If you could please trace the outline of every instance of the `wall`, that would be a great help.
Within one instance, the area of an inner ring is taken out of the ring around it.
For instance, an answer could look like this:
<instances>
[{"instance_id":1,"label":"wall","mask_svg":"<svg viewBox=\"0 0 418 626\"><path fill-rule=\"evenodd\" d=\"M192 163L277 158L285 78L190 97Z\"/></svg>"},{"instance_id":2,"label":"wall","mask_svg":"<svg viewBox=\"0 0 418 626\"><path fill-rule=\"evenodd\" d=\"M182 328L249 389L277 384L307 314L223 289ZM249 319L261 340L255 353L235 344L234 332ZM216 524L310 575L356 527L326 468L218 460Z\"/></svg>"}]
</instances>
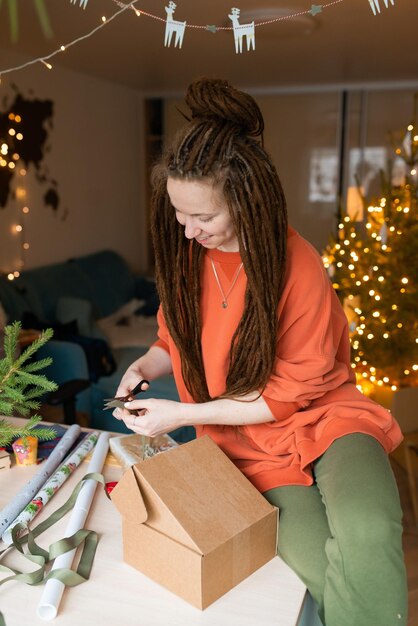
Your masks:
<instances>
[{"instance_id":1,"label":"wall","mask_svg":"<svg viewBox=\"0 0 418 626\"><path fill-rule=\"evenodd\" d=\"M109 248L121 253L134 270L146 271L148 238L145 234L145 215L143 193L143 175L142 98L140 92L54 66L50 72L39 63L29 68L3 76L0 88L0 109L5 110L4 102L5 96L11 104L14 98L11 82L15 84L25 98L49 99L54 102L54 128L50 132L50 151L44 157L51 176L57 180L61 202L56 212L44 204L43 195L45 190L35 178L34 168L30 168L24 180L30 212L24 222L30 248L25 255L25 266L29 268L64 260L71 257ZM5 209L0 209L0 271L14 270L20 254L19 237L11 232L21 210L11 201ZM19 57L0 52L0 67L11 67L22 61Z\"/></svg>"},{"instance_id":2,"label":"wall","mask_svg":"<svg viewBox=\"0 0 418 626\"><path fill-rule=\"evenodd\" d=\"M11 82L15 84L24 96L54 100L54 128L50 134L51 151L44 157L52 177L57 179L61 203L56 213L44 205L42 187L30 170L26 178L27 202L31 210L26 222L30 248L26 255L26 267L30 268L107 248L120 252L135 271L147 271L149 238L146 229L144 178L143 96L140 92L54 66L50 72L39 64L3 77L0 87L0 108L5 96L12 98ZM266 121L265 143L277 167L287 198L290 222L321 251L335 228L337 205L338 138L341 116L341 94L339 90L315 92L256 95ZM359 105L359 92L350 94L349 121L349 148L387 144L387 130L405 128L412 112L412 90L392 90L369 92L368 106ZM20 253L20 239L10 231L18 218L17 208L12 203L5 209L0 209L0 272L14 270ZM184 122L175 107L186 110L183 101L175 98L165 100L165 127L168 138ZM0 51L0 67L18 64L22 59Z\"/></svg>"}]
</instances>

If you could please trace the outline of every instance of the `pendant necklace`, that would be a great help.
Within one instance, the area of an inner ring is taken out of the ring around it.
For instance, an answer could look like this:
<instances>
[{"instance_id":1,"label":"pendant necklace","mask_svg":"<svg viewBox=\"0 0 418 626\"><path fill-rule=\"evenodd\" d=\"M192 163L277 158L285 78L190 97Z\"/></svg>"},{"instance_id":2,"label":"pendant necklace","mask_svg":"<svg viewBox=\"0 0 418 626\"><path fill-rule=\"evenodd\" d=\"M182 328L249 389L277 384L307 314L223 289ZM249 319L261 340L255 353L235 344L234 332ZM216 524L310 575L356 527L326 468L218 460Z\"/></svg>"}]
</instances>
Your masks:
<instances>
[{"instance_id":1,"label":"pendant necklace","mask_svg":"<svg viewBox=\"0 0 418 626\"><path fill-rule=\"evenodd\" d=\"M228 301L227 303L228 298L231 293L234 286L237 281L238 277L243 266L243 261L239 266L233 278L229 290L225 295L217 273L213 259L210 257L211 262L214 275L220 292L222 296L222 302L221 306L225 309L228 307Z\"/></svg>"}]
</instances>

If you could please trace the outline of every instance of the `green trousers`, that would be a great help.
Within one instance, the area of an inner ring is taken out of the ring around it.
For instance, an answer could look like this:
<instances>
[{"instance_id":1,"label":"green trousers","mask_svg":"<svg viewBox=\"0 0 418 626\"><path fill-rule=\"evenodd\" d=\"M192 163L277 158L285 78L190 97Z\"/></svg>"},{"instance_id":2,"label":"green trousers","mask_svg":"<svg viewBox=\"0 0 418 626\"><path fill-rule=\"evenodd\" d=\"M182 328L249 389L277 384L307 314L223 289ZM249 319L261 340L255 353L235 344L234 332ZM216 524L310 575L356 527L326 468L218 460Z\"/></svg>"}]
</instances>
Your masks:
<instances>
[{"instance_id":1,"label":"green trousers","mask_svg":"<svg viewBox=\"0 0 418 626\"><path fill-rule=\"evenodd\" d=\"M407 586L402 544L402 515L396 483L385 451L373 437L356 433L338 438L313 465L314 484L310 486L285 486L269 490L263 494L267 500L279 508L279 554L304 582L319 608L319 614L324 626L407 626Z\"/></svg>"}]
</instances>

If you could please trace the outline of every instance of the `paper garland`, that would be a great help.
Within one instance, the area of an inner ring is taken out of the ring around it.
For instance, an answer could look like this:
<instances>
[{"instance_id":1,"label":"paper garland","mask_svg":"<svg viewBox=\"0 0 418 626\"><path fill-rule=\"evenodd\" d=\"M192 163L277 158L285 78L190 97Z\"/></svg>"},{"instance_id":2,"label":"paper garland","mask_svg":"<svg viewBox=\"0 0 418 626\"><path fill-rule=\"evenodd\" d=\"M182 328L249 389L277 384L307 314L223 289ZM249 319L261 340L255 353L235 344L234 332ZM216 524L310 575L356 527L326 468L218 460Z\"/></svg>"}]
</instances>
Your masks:
<instances>
[{"instance_id":1,"label":"paper garland","mask_svg":"<svg viewBox=\"0 0 418 626\"><path fill-rule=\"evenodd\" d=\"M84 9L86 8L88 1L89 0L79 0L79 6L83 8ZM77 2L77 0L70 0L70 1L72 4L76 4Z\"/></svg>"},{"instance_id":2,"label":"paper garland","mask_svg":"<svg viewBox=\"0 0 418 626\"><path fill-rule=\"evenodd\" d=\"M380 14L381 10L380 12L379 0L369 0L369 3L375 17L378 13ZM388 5L389 0L384 0L385 7L388 8L389 4ZM394 0L390 0L391 5L394 6Z\"/></svg>"},{"instance_id":3,"label":"paper garland","mask_svg":"<svg viewBox=\"0 0 418 626\"><path fill-rule=\"evenodd\" d=\"M182 22L173 20L173 15L176 8L176 4L170 0L169 4L164 8L167 14L166 23L164 46L170 47L172 36L175 32L175 40L174 47L177 47L177 44L181 49L183 41L186 24L186 21Z\"/></svg>"},{"instance_id":4,"label":"paper garland","mask_svg":"<svg viewBox=\"0 0 418 626\"><path fill-rule=\"evenodd\" d=\"M255 50L255 29L253 35L252 24L239 24L236 12L240 9L232 8L231 13L234 17L232 26L217 26L213 24L200 25L194 24L189 24L185 21L179 22L172 19L177 5L171 0L165 8L167 14L166 18L143 11L137 8L138 0L125 3L118 0L111 0L121 9L109 17L103 16L100 24L87 33L65 44L60 45L60 47L47 55L35 58L16 66L0 70L0 84L2 75L23 69L37 63L42 63L48 70L52 69L52 64L48 61L57 55L64 53L72 46L92 36L99 30L104 27L127 10L132 10L138 17L145 16L165 23L166 28L164 39L164 45L169 48L173 34L175 34L174 46L181 48L186 28L192 28L215 33L222 31L233 31L236 53L242 52L242 40L245 36L247 43L247 49ZM332 0L322 5L312 4L310 9L264 21L254 24L254 29L266 25L306 15L316 15L326 8L339 4L345 0ZM88 0L79 0L79 6L86 7ZM389 1L393 4L393 0L384 0L385 4ZM76 4L78 0L71 0L71 3ZM378 0L368 0L373 1L378 4Z\"/></svg>"},{"instance_id":5,"label":"paper garland","mask_svg":"<svg viewBox=\"0 0 418 626\"><path fill-rule=\"evenodd\" d=\"M228 15L229 19L232 21L233 27L235 46L235 53L242 53L242 49L243 39L246 38L247 50L249 52L250 47L255 51L255 28L254 21L248 24L241 25L239 22L240 10L239 8L231 8L231 14Z\"/></svg>"}]
</instances>

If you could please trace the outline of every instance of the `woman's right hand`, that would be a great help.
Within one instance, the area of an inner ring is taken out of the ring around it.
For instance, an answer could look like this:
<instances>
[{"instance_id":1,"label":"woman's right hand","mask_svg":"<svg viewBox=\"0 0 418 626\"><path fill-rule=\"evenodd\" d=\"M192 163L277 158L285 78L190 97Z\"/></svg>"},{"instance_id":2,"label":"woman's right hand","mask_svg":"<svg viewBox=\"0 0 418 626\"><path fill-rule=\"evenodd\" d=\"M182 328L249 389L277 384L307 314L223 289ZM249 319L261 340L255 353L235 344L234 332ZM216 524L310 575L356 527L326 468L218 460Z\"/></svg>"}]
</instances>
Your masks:
<instances>
[{"instance_id":1,"label":"woman's right hand","mask_svg":"<svg viewBox=\"0 0 418 626\"><path fill-rule=\"evenodd\" d=\"M171 358L167 351L157 346L152 346L146 353L130 365L123 376L120 382L117 390L115 396L127 396L141 380L146 380L151 381L161 376L172 373L172 369Z\"/></svg>"},{"instance_id":2,"label":"woman's right hand","mask_svg":"<svg viewBox=\"0 0 418 626\"><path fill-rule=\"evenodd\" d=\"M129 394L140 381L145 379L146 377L141 367L141 359L139 359L130 365L126 371L121 380L115 395L115 397L126 396ZM145 391L149 386L144 386Z\"/></svg>"}]
</instances>

